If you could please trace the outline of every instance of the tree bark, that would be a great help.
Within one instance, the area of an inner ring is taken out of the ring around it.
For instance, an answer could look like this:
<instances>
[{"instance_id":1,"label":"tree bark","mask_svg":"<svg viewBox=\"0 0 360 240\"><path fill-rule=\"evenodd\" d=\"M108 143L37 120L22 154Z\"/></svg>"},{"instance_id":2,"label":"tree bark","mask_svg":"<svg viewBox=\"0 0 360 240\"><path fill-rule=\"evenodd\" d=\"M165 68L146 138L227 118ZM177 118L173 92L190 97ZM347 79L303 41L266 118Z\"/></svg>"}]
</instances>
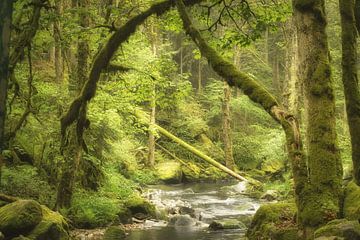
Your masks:
<instances>
[{"instance_id":1,"label":"tree bark","mask_svg":"<svg viewBox=\"0 0 360 240\"><path fill-rule=\"evenodd\" d=\"M8 87L9 69L9 56L10 42L11 28L12 16L13 0L4 0L0 2L0 156L5 146L5 132L6 110L6 103Z\"/></svg>"},{"instance_id":2,"label":"tree bark","mask_svg":"<svg viewBox=\"0 0 360 240\"><path fill-rule=\"evenodd\" d=\"M299 63L299 76L304 85L304 91L306 100L307 118L307 137L309 184L305 192L302 196L303 200L298 210L299 221L304 228L306 236L310 236L313 229L333 219L336 219L339 213L342 173L342 167L341 162L336 144L335 107L335 98L333 90L326 30L325 0L293 0L293 7L295 19L297 27Z\"/></svg>"},{"instance_id":3,"label":"tree bark","mask_svg":"<svg viewBox=\"0 0 360 240\"><path fill-rule=\"evenodd\" d=\"M5 132L6 112L6 102L8 89L9 69L9 57L10 43L11 29L13 6L13 0L4 0L0 2L0 186L1 184L3 157L2 152L6 146Z\"/></svg>"},{"instance_id":4,"label":"tree bark","mask_svg":"<svg viewBox=\"0 0 360 240\"><path fill-rule=\"evenodd\" d=\"M55 10L57 17L53 24L54 26L54 40L55 44L54 49L54 59L55 71L56 81L58 82L62 82L63 78L63 67L62 52L60 35L61 31L61 25L59 20L57 19L61 16L62 12L62 0L55 0Z\"/></svg>"},{"instance_id":5,"label":"tree bark","mask_svg":"<svg viewBox=\"0 0 360 240\"><path fill-rule=\"evenodd\" d=\"M351 139L353 168L353 172L356 183L360 186L360 96L357 69L357 33L355 15L354 8L355 10L355 0L340 0L339 2L341 19L342 37L342 79L344 87L345 100L347 117Z\"/></svg>"},{"instance_id":6,"label":"tree bark","mask_svg":"<svg viewBox=\"0 0 360 240\"><path fill-rule=\"evenodd\" d=\"M224 93L222 105L222 112L223 116L222 123L224 149L225 161L225 166L232 170L235 170L235 163L233 155L233 150L231 132L231 114L230 107L231 93L231 89L225 81L224 84Z\"/></svg>"}]
</instances>

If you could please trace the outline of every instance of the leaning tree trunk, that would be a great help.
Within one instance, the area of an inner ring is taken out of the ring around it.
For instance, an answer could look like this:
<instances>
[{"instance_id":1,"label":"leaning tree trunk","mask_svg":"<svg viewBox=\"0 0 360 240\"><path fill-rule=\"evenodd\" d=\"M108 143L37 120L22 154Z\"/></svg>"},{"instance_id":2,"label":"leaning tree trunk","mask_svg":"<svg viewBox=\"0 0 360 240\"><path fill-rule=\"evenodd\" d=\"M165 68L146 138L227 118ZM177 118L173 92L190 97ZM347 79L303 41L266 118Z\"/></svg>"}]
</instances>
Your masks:
<instances>
[{"instance_id":1,"label":"leaning tree trunk","mask_svg":"<svg viewBox=\"0 0 360 240\"><path fill-rule=\"evenodd\" d=\"M360 185L360 91L358 82L357 67L357 33L354 8L355 10L355 0L340 0L339 2L341 19L342 35L342 76L346 105L346 109L348 122L351 139L353 168L354 177L357 184Z\"/></svg>"},{"instance_id":2,"label":"leaning tree trunk","mask_svg":"<svg viewBox=\"0 0 360 240\"><path fill-rule=\"evenodd\" d=\"M67 145L63 147L64 164L63 166L61 179L58 188L56 205L57 209L66 208L70 206L74 187L76 180L76 173L79 168L80 161L82 157L83 139L81 134L78 134L78 129L73 125L69 130ZM71 95L79 94L83 86L87 79L88 73L88 69L89 55L90 51L88 41L86 34L80 34L78 39L77 54L77 77L72 79L76 79L76 83L72 83L77 87L76 93ZM90 4L89 0L78 0L78 6L81 10L79 12L79 24L81 28L85 29L90 26L90 19L88 16L86 9ZM86 108L83 108L80 116L81 121L86 121Z\"/></svg>"},{"instance_id":3,"label":"leaning tree trunk","mask_svg":"<svg viewBox=\"0 0 360 240\"><path fill-rule=\"evenodd\" d=\"M325 0L293 0L293 7L297 31L299 51L299 79L303 82L306 101L307 117L307 137L309 185L303 196L302 204L298 208L298 216L307 236L310 236L313 229L333 219L336 219L339 213L342 172L342 167L336 143L335 112L335 98L332 84L328 44L326 31Z\"/></svg>"},{"instance_id":4,"label":"leaning tree trunk","mask_svg":"<svg viewBox=\"0 0 360 240\"><path fill-rule=\"evenodd\" d=\"M188 15L182 0L176 0L177 7L185 29L199 48L202 56L206 57L208 61L216 73L220 75L231 86L235 86L243 91L252 101L261 105L270 115L274 120L281 124L286 134L286 140L289 159L291 160L294 183L296 203L298 207L304 204L302 195L306 187L308 180L306 162L305 156L303 152L303 148L298 124L296 119L282 108L272 94L271 94L257 81L245 73L238 71L233 64L223 59L202 37L199 31L195 28Z\"/></svg>"},{"instance_id":5,"label":"leaning tree trunk","mask_svg":"<svg viewBox=\"0 0 360 240\"><path fill-rule=\"evenodd\" d=\"M225 160L225 164L229 169L234 170L235 168L235 163L233 155L232 139L231 134L231 114L230 107L231 93L231 89L225 81L224 83L224 92L222 104L222 115L223 113L222 122L222 131L224 148Z\"/></svg>"},{"instance_id":6,"label":"leaning tree trunk","mask_svg":"<svg viewBox=\"0 0 360 240\"><path fill-rule=\"evenodd\" d=\"M3 160L2 152L5 147L5 131L6 109L6 103L8 87L9 65L9 58L10 40L11 30L12 14L13 0L2 0L0 3L0 185L1 183L1 171Z\"/></svg>"}]
</instances>

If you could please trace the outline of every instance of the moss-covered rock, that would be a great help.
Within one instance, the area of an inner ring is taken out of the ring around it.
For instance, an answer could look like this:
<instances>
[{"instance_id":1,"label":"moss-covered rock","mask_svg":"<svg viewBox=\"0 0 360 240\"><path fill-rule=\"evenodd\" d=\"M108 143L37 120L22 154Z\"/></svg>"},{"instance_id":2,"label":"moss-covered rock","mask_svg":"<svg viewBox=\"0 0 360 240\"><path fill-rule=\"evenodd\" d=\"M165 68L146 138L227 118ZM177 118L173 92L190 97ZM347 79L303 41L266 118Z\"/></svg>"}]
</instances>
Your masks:
<instances>
[{"instance_id":1,"label":"moss-covered rock","mask_svg":"<svg viewBox=\"0 0 360 240\"><path fill-rule=\"evenodd\" d=\"M352 181L346 186L345 191L344 205L343 212L345 218L349 220L359 220L360 218L360 187L355 184L356 183Z\"/></svg>"},{"instance_id":2,"label":"moss-covered rock","mask_svg":"<svg viewBox=\"0 0 360 240\"><path fill-rule=\"evenodd\" d=\"M223 220L217 220L210 223L209 228L209 229L214 230L232 229L244 229L247 227L243 223L236 219L225 219Z\"/></svg>"},{"instance_id":3,"label":"moss-covered rock","mask_svg":"<svg viewBox=\"0 0 360 240\"><path fill-rule=\"evenodd\" d=\"M8 204L1 208L0 209L0 231L3 232L7 239L8 238L13 237L21 234L25 234L32 230L41 220L43 215L41 205L35 201L31 200L20 200L15 202Z\"/></svg>"},{"instance_id":4,"label":"moss-covered rock","mask_svg":"<svg viewBox=\"0 0 360 240\"><path fill-rule=\"evenodd\" d=\"M132 215L134 215L138 213L140 213L153 217L157 216L156 215L156 211L155 206L150 203L144 199L137 195L132 196L134 197L128 198L130 199L126 201L125 205L130 211Z\"/></svg>"},{"instance_id":5,"label":"moss-covered rock","mask_svg":"<svg viewBox=\"0 0 360 240\"><path fill-rule=\"evenodd\" d=\"M31 232L27 237L33 240L49 240L47 239L56 240L65 240L69 239L68 228L67 222L66 221L62 215L56 212L52 211L46 207L42 205L42 210L43 216L42 220Z\"/></svg>"},{"instance_id":6,"label":"moss-covered rock","mask_svg":"<svg viewBox=\"0 0 360 240\"><path fill-rule=\"evenodd\" d=\"M274 203L261 206L258 210L254 216L250 226L247 232L248 240L270 239L279 240L287 240L291 239L293 240L297 239L297 229L295 219L296 208L294 203Z\"/></svg>"},{"instance_id":7,"label":"moss-covered rock","mask_svg":"<svg viewBox=\"0 0 360 240\"><path fill-rule=\"evenodd\" d=\"M162 162L157 165L156 168L159 179L163 181L165 183L174 184L183 182L182 181L182 175L183 177L182 171L181 164L175 161L165 161L167 162Z\"/></svg>"},{"instance_id":8,"label":"moss-covered rock","mask_svg":"<svg viewBox=\"0 0 360 240\"><path fill-rule=\"evenodd\" d=\"M350 221L346 219L337 219L332 221L331 221L324 226L316 230L314 234L315 238L326 237L338 237L335 239L354 240L360 240L360 225L358 221Z\"/></svg>"},{"instance_id":9,"label":"moss-covered rock","mask_svg":"<svg viewBox=\"0 0 360 240\"><path fill-rule=\"evenodd\" d=\"M190 162L189 163L188 161L186 166L184 165L183 164L182 169L184 181L189 182L196 182L200 179L201 173L201 168L197 166L197 165Z\"/></svg>"},{"instance_id":10,"label":"moss-covered rock","mask_svg":"<svg viewBox=\"0 0 360 240\"><path fill-rule=\"evenodd\" d=\"M104 234L103 240L120 240L125 239L126 235L125 230L122 226L112 226L108 228L107 228Z\"/></svg>"}]
</instances>

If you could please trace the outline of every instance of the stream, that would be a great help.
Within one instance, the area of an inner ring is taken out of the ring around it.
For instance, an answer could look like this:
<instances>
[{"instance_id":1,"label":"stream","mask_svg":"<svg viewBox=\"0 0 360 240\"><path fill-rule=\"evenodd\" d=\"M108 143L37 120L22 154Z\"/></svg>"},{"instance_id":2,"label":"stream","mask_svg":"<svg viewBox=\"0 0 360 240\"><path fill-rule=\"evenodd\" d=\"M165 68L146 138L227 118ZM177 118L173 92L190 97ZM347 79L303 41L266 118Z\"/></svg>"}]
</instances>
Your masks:
<instances>
[{"instance_id":1,"label":"stream","mask_svg":"<svg viewBox=\"0 0 360 240\"><path fill-rule=\"evenodd\" d=\"M201 183L170 185L158 185L150 186L143 192L143 196L155 205L160 218L167 218L167 221L150 219L137 224L130 228L129 234L126 239L129 240L206 240L234 240L245 239L245 234L252 217L260 206L261 200L250 198L245 194L246 188L245 183L241 182L237 183L228 183ZM101 229L85 230L78 229L72 232L73 239L80 240L101 240L106 228ZM225 222L233 229L210 230L209 225L214 221L221 223Z\"/></svg>"},{"instance_id":2,"label":"stream","mask_svg":"<svg viewBox=\"0 0 360 240\"><path fill-rule=\"evenodd\" d=\"M188 240L215 239L219 240L244 239L247 227L260 204L259 200L250 198L245 195L245 183L200 183L196 184L166 185L153 186L148 189L147 196L159 209L169 212L169 223L161 221L157 222L147 220L144 225L144 229L133 229L128 237L129 240ZM235 229L217 230L210 230L208 226L213 220L223 222L231 222L239 227Z\"/></svg>"}]
</instances>

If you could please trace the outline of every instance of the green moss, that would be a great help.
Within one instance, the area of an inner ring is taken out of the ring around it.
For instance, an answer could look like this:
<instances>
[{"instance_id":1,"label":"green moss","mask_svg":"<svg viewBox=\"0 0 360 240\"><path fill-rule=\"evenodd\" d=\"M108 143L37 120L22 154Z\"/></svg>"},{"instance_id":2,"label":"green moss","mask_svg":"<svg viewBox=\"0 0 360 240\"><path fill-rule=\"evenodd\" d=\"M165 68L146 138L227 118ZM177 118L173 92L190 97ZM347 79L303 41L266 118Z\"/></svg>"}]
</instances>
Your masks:
<instances>
[{"instance_id":1,"label":"green moss","mask_svg":"<svg viewBox=\"0 0 360 240\"><path fill-rule=\"evenodd\" d=\"M360 187L355 184L355 182L351 182L346 186L345 190L345 194L343 212L344 217L349 220L359 220L360 218Z\"/></svg>"},{"instance_id":2,"label":"green moss","mask_svg":"<svg viewBox=\"0 0 360 240\"><path fill-rule=\"evenodd\" d=\"M105 226L113 222L118 221L118 215L121 210L121 201L117 199L110 198L105 196L100 196L95 193L85 192L76 192L73 198L72 204L68 211L67 216L73 223L75 227L82 228L93 228Z\"/></svg>"},{"instance_id":3,"label":"green moss","mask_svg":"<svg viewBox=\"0 0 360 240\"><path fill-rule=\"evenodd\" d=\"M201 170L197 165L190 162L189 163L188 161L186 166L183 165L181 169L182 169L183 174L185 181L190 182L195 182L199 180L201 175Z\"/></svg>"},{"instance_id":4,"label":"green moss","mask_svg":"<svg viewBox=\"0 0 360 240\"><path fill-rule=\"evenodd\" d=\"M334 219L336 219L339 212L339 202L334 201L334 197L332 192L318 189L313 186L308 186L304 191L300 197L302 198L302 203L299 207L299 221L306 226L311 227L316 227Z\"/></svg>"},{"instance_id":5,"label":"green moss","mask_svg":"<svg viewBox=\"0 0 360 240\"><path fill-rule=\"evenodd\" d=\"M107 240L120 240L125 239L126 235L125 230L123 227L119 226L111 226L105 231L104 238L102 239Z\"/></svg>"},{"instance_id":6,"label":"green moss","mask_svg":"<svg viewBox=\"0 0 360 240\"><path fill-rule=\"evenodd\" d=\"M285 240L292 239L297 239L297 229L295 219L296 208L294 203L276 203L274 204L269 204L261 206L256 213L247 232L247 236L250 240L267 239Z\"/></svg>"},{"instance_id":7,"label":"green moss","mask_svg":"<svg viewBox=\"0 0 360 240\"><path fill-rule=\"evenodd\" d=\"M144 199L137 195L132 195L134 196L130 198L125 202L125 206L130 210L132 214L140 213L151 216L155 217L156 215L156 211L155 206L150 203Z\"/></svg>"},{"instance_id":8,"label":"green moss","mask_svg":"<svg viewBox=\"0 0 360 240\"><path fill-rule=\"evenodd\" d=\"M35 201L31 200L21 200L8 204L1 208L0 209L0 231L4 233L6 237L12 236L26 233L33 229L41 220L43 215L42 210L40 204Z\"/></svg>"},{"instance_id":9,"label":"green moss","mask_svg":"<svg viewBox=\"0 0 360 240\"><path fill-rule=\"evenodd\" d=\"M43 216L42 220L31 232L28 236L30 239L37 240L49 240L47 239L56 240L65 240L69 239L68 230L68 225L66 221L62 215L56 212L52 211L46 207L42 205L42 210Z\"/></svg>"},{"instance_id":10,"label":"green moss","mask_svg":"<svg viewBox=\"0 0 360 240\"><path fill-rule=\"evenodd\" d=\"M159 179L166 183L180 183L182 180L182 173L181 164L175 161L165 161L167 162L162 162L157 165L156 168Z\"/></svg>"},{"instance_id":11,"label":"green moss","mask_svg":"<svg viewBox=\"0 0 360 240\"><path fill-rule=\"evenodd\" d=\"M324 226L316 230L314 234L315 238L322 237L328 237L333 236L340 237L346 240L350 240L359 239L360 237L360 225L358 221L349 221L345 219L338 219L331 221Z\"/></svg>"}]
</instances>

